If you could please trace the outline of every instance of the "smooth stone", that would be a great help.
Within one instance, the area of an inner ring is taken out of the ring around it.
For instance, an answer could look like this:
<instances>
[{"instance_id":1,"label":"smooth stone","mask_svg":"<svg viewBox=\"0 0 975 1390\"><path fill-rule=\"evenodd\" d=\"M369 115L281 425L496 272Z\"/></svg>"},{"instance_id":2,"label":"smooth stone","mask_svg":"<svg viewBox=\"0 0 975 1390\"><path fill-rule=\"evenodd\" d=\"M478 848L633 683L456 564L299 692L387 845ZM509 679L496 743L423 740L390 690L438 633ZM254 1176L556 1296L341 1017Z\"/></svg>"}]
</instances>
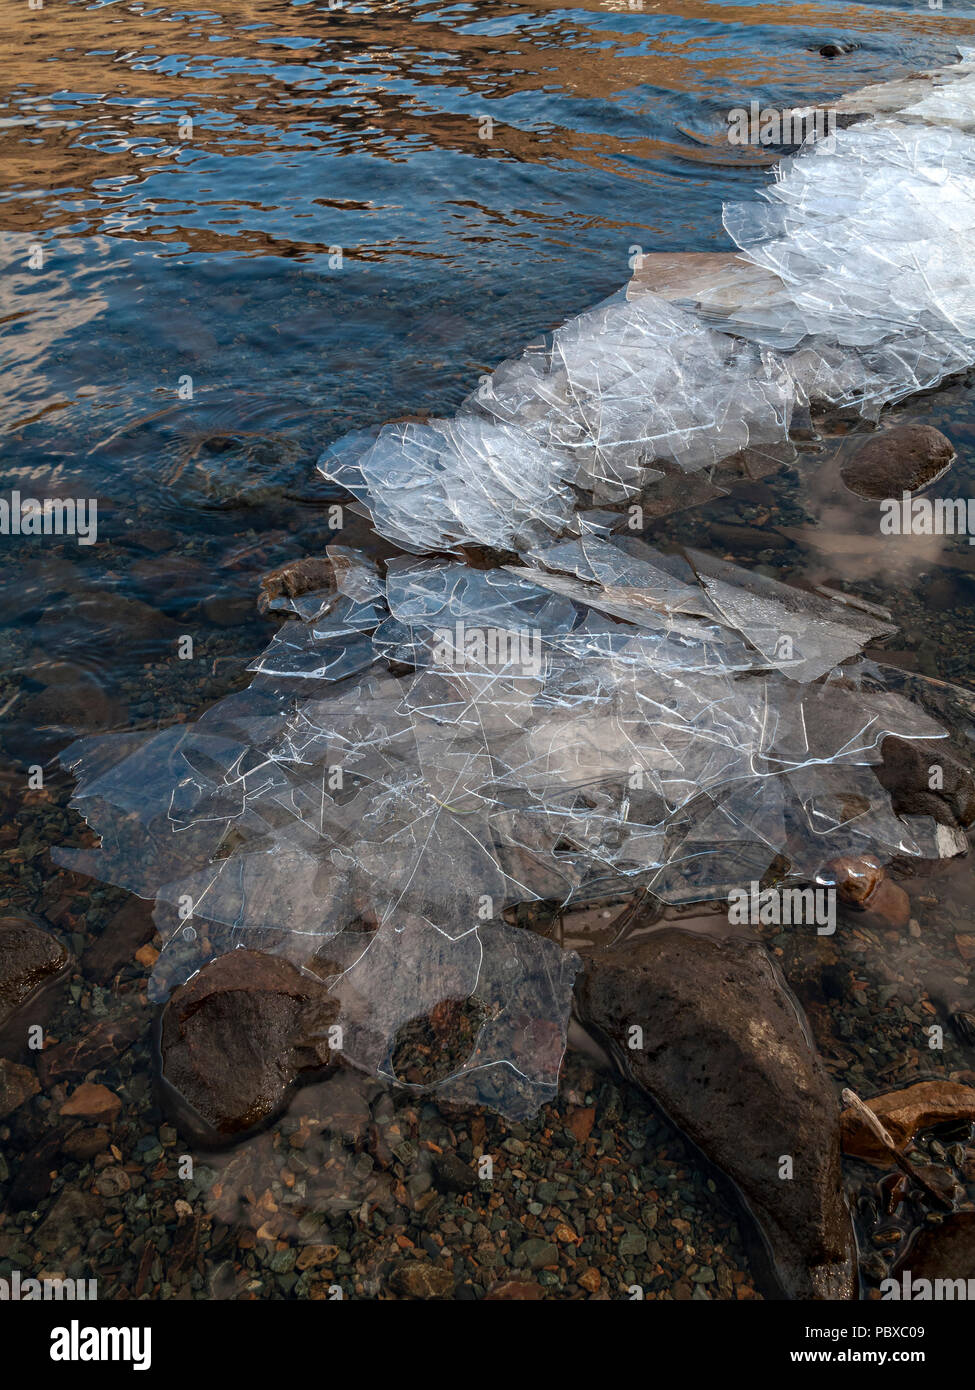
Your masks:
<instances>
[{"instance_id":1,"label":"smooth stone","mask_svg":"<svg viewBox=\"0 0 975 1390\"><path fill-rule=\"evenodd\" d=\"M236 950L207 964L199 973L173 993L161 1016L161 1062L163 1079L186 1105L178 1110L178 1122L186 1134L202 1143L217 1144L231 1140L272 1119L282 1110L296 1086L323 1070L332 1060L326 1036L338 1013L338 1005L320 980L304 974L283 959L248 950Z\"/></svg>"},{"instance_id":2,"label":"smooth stone","mask_svg":"<svg viewBox=\"0 0 975 1390\"><path fill-rule=\"evenodd\" d=\"M930 425L906 423L870 437L841 467L841 476L845 485L856 495L869 500L900 499L904 492L912 492L925 487L947 472L956 456L954 447L945 435Z\"/></svg>"},{"instance_id":3,"label":"smooth stone","mask_svg":"<svg viewBox=\"0 0 975 1390\"><path fill-rule=\"evenodd\" d=\"M577 1009L584 1023L608 1044L622 1069L660 1105L676 1125L733 1181L763 1235L777 1284L789 1299L852 1299L857 1293L855 1239L841 1184L838 1107L834 1089L814 1050L801 1010L760 942L725 941L669 929L586 956L586 968L576 985ZM643 1048L628 1046L633 1024L643 1029ZM782 1156L792 1157L793 1178L779 1178Z\"/></svg>"}]
</instances>

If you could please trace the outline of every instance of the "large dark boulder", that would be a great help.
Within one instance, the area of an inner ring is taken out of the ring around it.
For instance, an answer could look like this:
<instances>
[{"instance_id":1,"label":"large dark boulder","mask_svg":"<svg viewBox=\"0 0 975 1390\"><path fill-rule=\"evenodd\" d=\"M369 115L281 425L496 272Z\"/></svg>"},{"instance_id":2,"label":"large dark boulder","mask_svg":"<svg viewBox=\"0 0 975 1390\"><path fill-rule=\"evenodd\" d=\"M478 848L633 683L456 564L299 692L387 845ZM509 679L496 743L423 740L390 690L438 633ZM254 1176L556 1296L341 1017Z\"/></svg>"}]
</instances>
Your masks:
<instances>
[{"instance_id":1,"label":"large dark boulder","mask_svg":"<svg viewBox=\"0 0 975 1390\"><path fill-rule=\"evenodd\" d=\"M762 945L741 939L723 940L666 927L641 939L591 953L576 987L577 1007L583 1021L608 1048L626 1072L735 1184L764 1238L776 1279L786 1297L797 1299L847 1299L857 1296L856 1245L841 1185L838 1105L832 1086L815 1053L800 1009ZM632 1027L642 1028L642 1047L630 1047Z\"/></svg>"},{"instance_id":2,"label":"large dark boulder","mask_svg":"<svg viewBox=\"0 0 975 1390\"><path fill-rule=\"evenodd\" d=\"M177 1095L176 1119L188 1137L203 1144L223 1144L267 1122L281 1111L296 1086L320 1073L332 1061L327 1034L338 1013L338 1004L319 979L304 974L285 960L249 950L236 950L209 963L195 977L175 991L163 1011L160 1034L162 1079Z\"/></svg>"}]
</instances>

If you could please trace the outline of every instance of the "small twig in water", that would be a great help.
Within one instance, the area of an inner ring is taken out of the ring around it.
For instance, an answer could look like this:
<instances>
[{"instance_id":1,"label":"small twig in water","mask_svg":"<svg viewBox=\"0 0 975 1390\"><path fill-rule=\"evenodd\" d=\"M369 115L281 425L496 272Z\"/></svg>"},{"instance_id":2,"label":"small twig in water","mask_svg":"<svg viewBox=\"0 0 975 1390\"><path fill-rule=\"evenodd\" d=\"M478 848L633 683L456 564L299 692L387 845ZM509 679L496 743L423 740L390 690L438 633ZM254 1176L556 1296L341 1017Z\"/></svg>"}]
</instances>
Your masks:
<instances>
[{"instance_id":1,"label":"small twig in water","mask_svg":"<svg viewBox=\"0 0 975 1390\"><path fill-rule=\"evenodd\" d=\"M869 1130L882 1146L888 1150L895 1163L911 1180L915 1182L943 1209L953 1210L951 1202L934 1188L900 1153L892 1137L877 1116L853 1090L845 1088L842 1093L844 1103L854 1108Z\"/></svg>"}]
</instances>

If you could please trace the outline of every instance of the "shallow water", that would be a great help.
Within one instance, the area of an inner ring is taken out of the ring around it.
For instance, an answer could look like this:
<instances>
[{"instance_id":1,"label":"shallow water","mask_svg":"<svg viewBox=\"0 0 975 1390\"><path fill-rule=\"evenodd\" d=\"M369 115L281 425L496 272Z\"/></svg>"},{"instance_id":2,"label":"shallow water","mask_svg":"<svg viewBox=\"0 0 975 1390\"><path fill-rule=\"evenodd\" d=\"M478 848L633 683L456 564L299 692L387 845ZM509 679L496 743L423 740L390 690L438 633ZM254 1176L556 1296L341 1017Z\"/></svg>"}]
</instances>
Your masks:
<instances>
[{"instance_id":1,"label":"shallow water","mask_svg":"<svg viewBox=\"0 0 975 1390\"><path fill-rule=\"evenodd\" d=\"M61 624L50 613L60 594L94 590L144 600L205 638L214 624L202 604L240 596L238 617L261 569L320 540L327 491L310 466L318 449L350 428L456 405L483 371L543 330L620 286L635 250L724 248L720 205L760 184L769 154L732 148L724 138L726 109L755 97L765 104L818 100L951 54L954 41L975 31L972 16L905 5L577 4L223 4L203 9L112 3L31 9L5 3L3 257L4 442L0 486L30 495L98 497L99 545L3 542L28 565L57 554L60 568L9 576L1 607L7 668L37 665L19 619L47 612L43 659L77 661L115 694L130 661L134 613L89 632L80 612ZM837 36L862 46L832 62L817 50Z\"/></svg>"}]
</instances>

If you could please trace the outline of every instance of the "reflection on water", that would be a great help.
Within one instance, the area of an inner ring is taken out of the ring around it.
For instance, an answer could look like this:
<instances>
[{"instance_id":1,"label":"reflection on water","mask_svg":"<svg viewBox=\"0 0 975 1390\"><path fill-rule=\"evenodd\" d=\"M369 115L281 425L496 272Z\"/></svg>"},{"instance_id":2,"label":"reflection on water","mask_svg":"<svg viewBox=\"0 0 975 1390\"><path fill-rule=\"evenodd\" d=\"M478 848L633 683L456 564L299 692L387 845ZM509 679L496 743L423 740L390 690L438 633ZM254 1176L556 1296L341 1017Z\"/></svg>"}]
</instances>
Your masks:
<instances>
[{"instance_id":1,"label":"reflection on water","mask_svg":"<svg viewBox=\"0 0 975 1390\"><path fill-rule=\"evenodd\" d=\"M618 287L635 250L723 247L719 205L764 178L769 152L732 146L724 138L726 110L743 101L812 101L950 54L955 39L975 31L975 20L906 5L664 3L642 0L484 4L222 1L204 8L116 3L27 6L5 0L3 265L4 437L0 486L34 496L98 497L100 544L81 553L74 544L4 541L38 569L26 595L12 574L0 602L4 666L12 671L11 698L39 660L23 627L64 591L143 602L210 634L218 606L240 615L261 567L319 544L327 494L310 467L318 449L347 430L407 413L454 407L481 373L538 332ZM104 683L132 679L129 608L114 640L87 658ZM82 618L76 603L47 636L56 645ZM818 50L835 37L861 45L833 62Z\"/></svg>"}]
</instances>

